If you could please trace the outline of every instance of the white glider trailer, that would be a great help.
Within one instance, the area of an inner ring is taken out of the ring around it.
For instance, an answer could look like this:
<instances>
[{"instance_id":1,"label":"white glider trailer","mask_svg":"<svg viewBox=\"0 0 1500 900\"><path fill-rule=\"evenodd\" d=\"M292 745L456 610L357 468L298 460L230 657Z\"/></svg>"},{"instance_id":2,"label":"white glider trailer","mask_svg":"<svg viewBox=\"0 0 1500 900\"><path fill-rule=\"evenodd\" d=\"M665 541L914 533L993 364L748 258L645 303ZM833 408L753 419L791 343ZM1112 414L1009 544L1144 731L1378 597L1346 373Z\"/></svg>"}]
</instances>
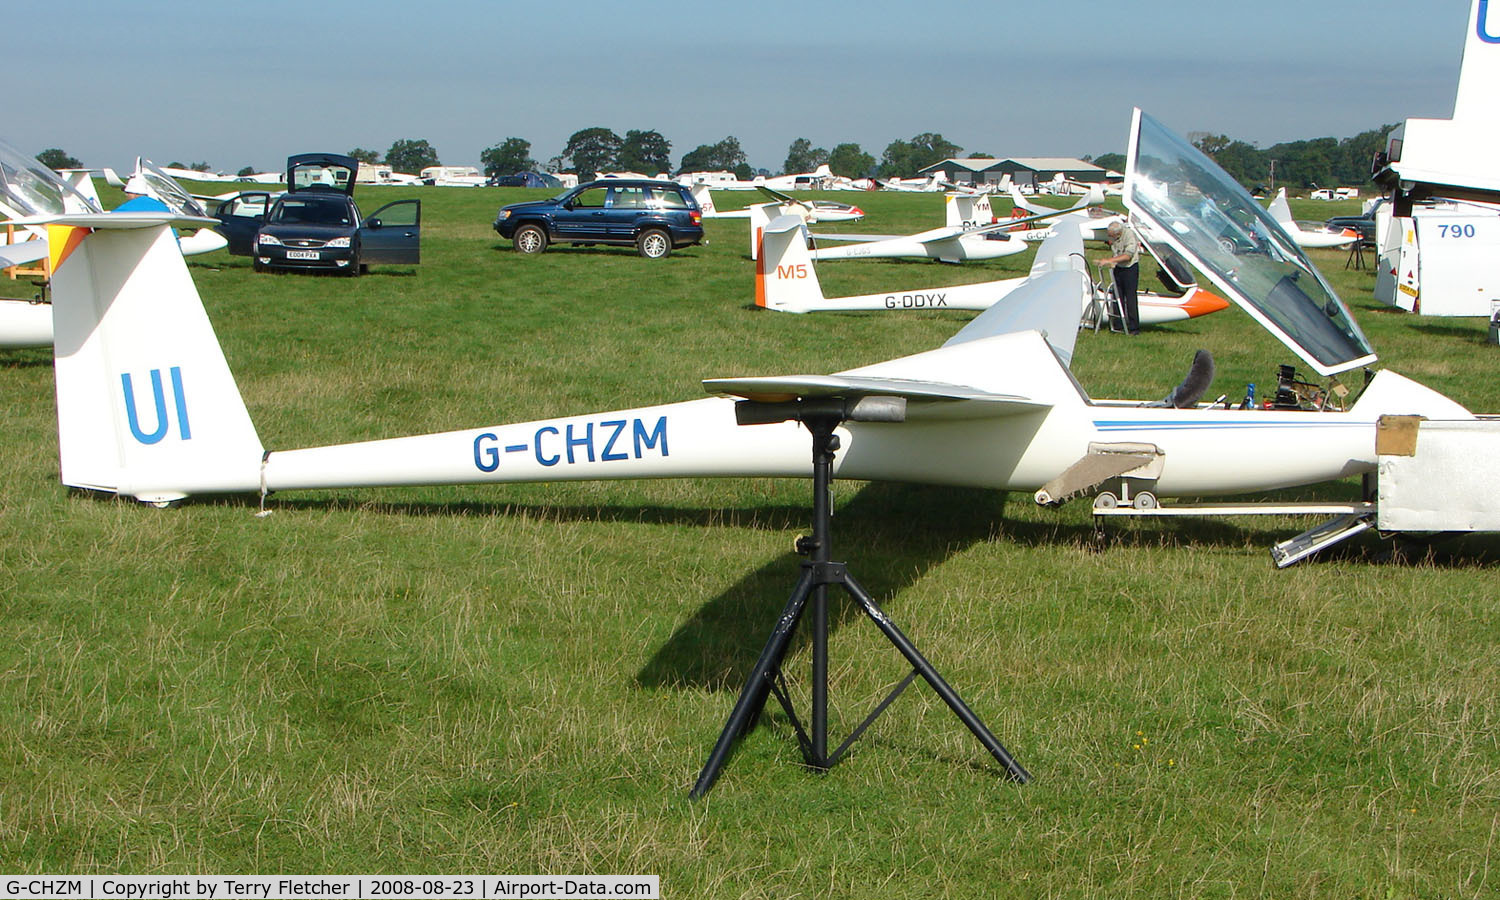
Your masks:
<instances>
[{"instance_id":1,"label":"white glider trailer","mask_svg":"<svg viewBox=\"0 0 1500 900\"><path fill-rule=\"evenodd\" d=\"M1488 0L1472 0L1453 115L1447 120L1410 118L1390 133L1385 150L1375 158L1373 179L1393 198L1390 226L1376 229L1381 251L1375 295L1379 301L1419 314L1443 316L1492 316L1500 297L1500 273L1494 263L1500 248L1500 165L1496 165L1494 149L1500 142L1500 123L1494 116L1494 86L1500 83L1500 10L1491 15ZM1424 201L1455 201L1423 209Z\"/></svg>"}]
</instances>

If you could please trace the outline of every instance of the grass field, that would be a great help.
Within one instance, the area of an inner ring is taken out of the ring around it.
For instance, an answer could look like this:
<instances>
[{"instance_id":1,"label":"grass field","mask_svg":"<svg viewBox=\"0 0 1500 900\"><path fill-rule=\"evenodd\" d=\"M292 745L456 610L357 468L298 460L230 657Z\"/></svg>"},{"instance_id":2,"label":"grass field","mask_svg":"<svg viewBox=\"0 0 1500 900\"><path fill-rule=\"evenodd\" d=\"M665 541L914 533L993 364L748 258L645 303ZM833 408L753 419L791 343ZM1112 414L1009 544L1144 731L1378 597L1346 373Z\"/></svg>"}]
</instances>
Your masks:
<instances>
[{"instance_id":1,"label":"grass field","mask_svg":"<svg viewBox=\"0 0 1500 900\"><path fill-rule=\"evenodd\" d=\"M790 541L807 523L808 482L746 479L298 492L275 495L264 519L252 499L198 501L167 511L70 492L59 486L49 354L0 353L5 465L0 471L0 871L37 873L660 874L663 897L1488 897L1500 892L1500 578L1494 537L1470 537L1398 552L1372 536L1293 570L1274 571L1266 548L1310 524L1300 520L1127 523L1099 550L1085 503L1043 511L1024 495L879 484L838 485L837 552L1036 779L1016 787L924 686L907 691L833 772L809 774L779 709L747 738L706 801L686 796L798 571ZM279 449L517 421L699 397L702 377L834 371L938 346L969 317L955 313L779 315L755 309L743 221L709 221L709 243L653 264L624 249L564 249L523 259L490 230L495 208L527 191L423 189L425 263L353 279L252 274L247 260L216 254L189 262L266 447ZM1081 333L1073 369L1092 396L1160 397L1179 380L1195 348L1209 347L1219 364L1212 395L1268 385L1291 354L1235 310L1139 337ZM1345 270L1343 253L1315 254L1389 365L1480 411L1500 411L1500 349L1486 345L1481 321L1413 318L1371 301L1372 273ZM870 624L843 610L831 638L835 734L852 726L907 670ZM960 268L901 261L826 263L819 273L830 296L990 279L1025 271L1030 255ZM913 231L941 221L937 195L859 195L870 216L849 230ZM805 705L807 648L800 643L788 671ZM1298 217L1321 218L1358 204L1293 203ZM408 191L367 188L365 207ZM1298 494L1353 497L1353 483Z\"/></svg>"}]
</instances>

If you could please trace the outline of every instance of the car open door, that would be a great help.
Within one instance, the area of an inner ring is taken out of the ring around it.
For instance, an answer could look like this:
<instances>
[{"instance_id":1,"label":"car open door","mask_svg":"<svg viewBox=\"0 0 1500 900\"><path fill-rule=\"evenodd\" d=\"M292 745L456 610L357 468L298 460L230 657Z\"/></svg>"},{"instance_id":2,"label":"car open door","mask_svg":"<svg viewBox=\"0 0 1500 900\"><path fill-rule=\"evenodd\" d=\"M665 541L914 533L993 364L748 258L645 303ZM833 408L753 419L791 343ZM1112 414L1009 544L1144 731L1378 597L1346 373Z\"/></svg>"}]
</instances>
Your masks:
<instances>
[{"instance_id":1,"label":"car open door","mask_svg":"<svg viewBox=\"0 0 1500 900\"><path fill-rule=\"evenodd\" d=\"M381 207L365 219L359 230L360 252L359 264L420 264L420 200L411 199L393 202Z\"/></svg>"},{"instance_id":2,"label":"car open door","mask_svg":"<svg viewBox=\"0 0 1500 900\"><path fill-rule=\"evenodd\" d=\"M228 240L228 251L233 255L248 256L252 254L252 242L257 232L264 223L271 199L270 192L257 191L240 193L219 203L213 214L221 224L216 229Z\"/></svg>"}]
</instances>

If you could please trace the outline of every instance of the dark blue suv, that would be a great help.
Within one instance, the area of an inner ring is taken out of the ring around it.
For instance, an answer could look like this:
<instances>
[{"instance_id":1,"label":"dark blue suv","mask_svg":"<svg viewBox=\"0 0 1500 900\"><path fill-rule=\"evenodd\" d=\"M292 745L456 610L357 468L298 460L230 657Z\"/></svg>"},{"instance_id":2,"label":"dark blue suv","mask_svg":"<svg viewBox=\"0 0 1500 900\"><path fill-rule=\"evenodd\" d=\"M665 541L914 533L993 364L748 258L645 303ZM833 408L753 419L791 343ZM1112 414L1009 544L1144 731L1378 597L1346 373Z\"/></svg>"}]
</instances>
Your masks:
<instances>
[{"instance_id":1,"label":"dark blue suv","mask_svg":"<svg viewBox=\"0 0 1500 900\"><path fill-rule=\"evenodd\" d=\"M642 257L653 259L665 258L674 249L699 243L703 238L702 212L688 188L671 181L620 179L607 179L584 184L548 200L508 205L499 210L493 227L501 237L512 240L518 252L532 254L544 252L550 243L603 244L635 246Z\"/></svg>"}]
</instances>

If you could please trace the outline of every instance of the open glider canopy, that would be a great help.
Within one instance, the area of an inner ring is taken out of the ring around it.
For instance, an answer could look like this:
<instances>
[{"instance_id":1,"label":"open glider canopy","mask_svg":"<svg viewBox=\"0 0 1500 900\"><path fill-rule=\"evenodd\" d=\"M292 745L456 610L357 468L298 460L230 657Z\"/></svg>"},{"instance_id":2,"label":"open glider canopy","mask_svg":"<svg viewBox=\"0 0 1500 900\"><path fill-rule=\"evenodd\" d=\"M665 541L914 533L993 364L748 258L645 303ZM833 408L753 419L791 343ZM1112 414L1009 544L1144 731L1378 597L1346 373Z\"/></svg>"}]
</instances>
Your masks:
<instances>
[{"instance_id":1,"label":"open glider canopy","mask_svg":"<svg viewBox=\"0 0 1500 900\"><path fill-rule=\"evenodd\" d=\"M1343 303L1297 245L1260 205L1236 182L1186 140L1136 108L1132 129L1124 201L1133 215L1150 223L1152 236L1163 239L1189 259L1226 294L1322 375L1331 375L1374 362L1375 353Z\"/></svg>"},{"instance_id":2,"label":"open glider canopy","mask_svg":"<svg viewBox=\"0 0 1500 900\"><path fill-rule=\"evenodd\" d=\"M138 167L141 177L149 183L159 200L167 205L172 211L184 215L205 218L209 217L202 205L173 178L148 159L140 159Z\"/></svg>"},{"instance_id":3,"label":"open glider canopy","mask_svg":"<svg viewBox=\"0 0 1500 900\"><path fill-rule=\"evenodd\" d=\"M0 141L0 213L11 218L59 214L76 211L101 212L100 207L90 199L85 197L39 161L8 144Z\"/></svg>"}]
</instances>

